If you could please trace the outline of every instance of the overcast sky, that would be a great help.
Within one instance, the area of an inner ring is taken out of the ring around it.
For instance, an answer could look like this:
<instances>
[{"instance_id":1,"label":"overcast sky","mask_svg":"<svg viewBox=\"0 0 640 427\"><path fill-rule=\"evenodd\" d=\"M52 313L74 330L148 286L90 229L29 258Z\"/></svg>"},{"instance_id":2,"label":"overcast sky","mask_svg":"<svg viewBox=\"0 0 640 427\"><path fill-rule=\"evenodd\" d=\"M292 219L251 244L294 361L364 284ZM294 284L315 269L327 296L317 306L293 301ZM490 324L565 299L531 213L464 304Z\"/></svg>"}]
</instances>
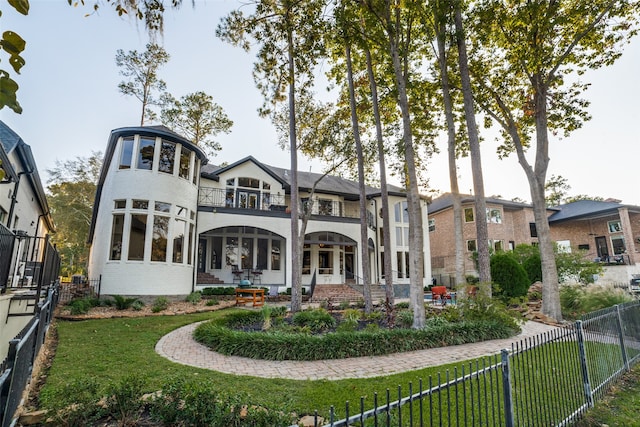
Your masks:
<instances>
[{"instance_id":1,"label":"overcast sky","mask_svg":"<svg viewBox=\"0 0 640 427\"><path fill-rule=\"evenodd\" d=\"M138 100L120 94L116 86L122 80L114 59L117 49L144 51L148 38L142 24L119 18L104 6L100 13L85 17L89 7L71 7L63 0L32 0L29 16L22 17L4 3L1 20L3 31L11 28L27 40L26 63L20 75L15 77L20 86L18 97L24 111L19 116L7 108L0 111L1 118L32 147L42 177L47 177L45 170L54 166L55 161L90 155L92 151L104 151L110 131L115 128L139 125L140 107ZM216 156L210 159L210 163L233 162L251 154L268 165L289 168L289 153L278 148L276 134L270 122L259 117L256 111L262 100L251 75L254 56L217 40L214 31L221 17L241 4L234 0L197 1L194 10L187 0L181 10L165 12L165 29L162 43L171 56L170 62L160 69L159 74L166 81L168 91L177 97L200 90L212 95L234 122L231 134L218 137L224 149ZM589 111L593 118L567 139L552 141L549 175L561 175L569 181L571 195L583 194L619 199L628 204L640 205L640 192L637 188L640 172L640 40L635 39L614 66L592 72L584 78L592 84L587 94L592 103ZM485 134L482 155L486 194L531 200L526 178L514 155L500 161L495 154L496 144L490 134ZM442 153L429 161L426 174L431 187L445 192L449 189L446 154L446 138L437 141ZM470 191L472 186L469 161L460 161L461 191ZM299 169L321 172L322 164L300 158ZM3 67L9 66L3 56Z\"/></svg>"}]
</instances>

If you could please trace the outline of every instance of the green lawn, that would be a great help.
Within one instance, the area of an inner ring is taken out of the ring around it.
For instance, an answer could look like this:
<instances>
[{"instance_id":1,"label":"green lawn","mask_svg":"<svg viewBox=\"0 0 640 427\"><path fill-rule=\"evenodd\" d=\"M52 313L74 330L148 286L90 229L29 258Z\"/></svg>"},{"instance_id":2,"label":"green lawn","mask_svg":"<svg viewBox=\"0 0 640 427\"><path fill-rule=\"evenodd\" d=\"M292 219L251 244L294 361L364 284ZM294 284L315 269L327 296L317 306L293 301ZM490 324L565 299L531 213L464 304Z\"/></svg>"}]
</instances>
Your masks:
<instances>
[{"instance_id":1,"label":"green lawn","mask_svg":"<svg viewBox=\"0 0 640 427\"><path fill-rule=\"evenodd\" d=\"M344 416L344 401L351 401L351 414L355 413L361 396L366 398L365 409L373 407L373 394L378 393L378 404L385 404L386 388L391 389L391 401L398 398L398 385L402 386L402 396L408 395L408 384L413 381L414 393L418 390L418 381L423 378L426 389L431 375L435 386L439 374L444 381L454 378L453 368L457 366L458 376L461 372L461 364L427 368L400 374L368 379L349 379L337 381L302 381L278 379L267 379L227 374L185 366L171 362L155 353L155 345L162 336L175 329L194 322L215 318L230 312L230 309L212 312L174 316L90 320L78 322L60 321L56 323L59 340L57 353L40 396L42 407L50 407L67 385L88 378L95 380L104 391L110 383L119 381L133 374L141 376L147 392L159 390L167 379L176 377L205 382L216 387L223 394L240 395L245 394L249 396L247 404L286 409L299 414L308 414L317 409L321 415L326 416L331 406L335 406L338 416ZM575 364L570 366L555 366L563 372L561 383L580 382L579 374L565 376L579 367ZM538 391L547 403L563 401L550 389L544 387ZM567 351L568 343L548 347L545 351L562 353ZM492 396L477 396L483 400L488 398L500 399L501 391ZM443 402L434 402L434 408L443 407ZM492 382L496 382L496 388L500 389L495 372ZM487 384L475 390L492 388ZM465 366L465 371L469 374L469 362ZM462 406L471 406L467 400ZM402 410L406 415L410 409ZM537 384L535 377L530 380ZM445 403L443 410L448 411Z\"/></svg>"}]
</instances>

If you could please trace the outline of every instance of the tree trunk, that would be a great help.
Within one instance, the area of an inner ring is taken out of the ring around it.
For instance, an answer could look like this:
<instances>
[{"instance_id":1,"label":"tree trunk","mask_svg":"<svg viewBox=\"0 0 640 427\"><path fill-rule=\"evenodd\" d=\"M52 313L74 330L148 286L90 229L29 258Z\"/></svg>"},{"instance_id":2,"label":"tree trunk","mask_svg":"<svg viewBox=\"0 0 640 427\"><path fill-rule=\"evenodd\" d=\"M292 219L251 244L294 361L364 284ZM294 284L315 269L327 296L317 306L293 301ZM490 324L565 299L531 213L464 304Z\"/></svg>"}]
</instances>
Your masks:
<instances>
[{"instance_id":1,"label":"tree trunk","mask_svg":"<svg viewBox=\"0 0 640 427\"><path fill-rule=\"evenodd\" d=\"M398 44L396 38L396 33L391 27L391 7L387 0L386 11L388 24L387 31L389 39L389 46L395 78L398 105L401 111L403 130L403 139L405 158L406 172L408 180L407 197L410 228L409 233L410 306L413 312L413 328L419 329L425 326L425 318L423 280L424 274L424 262L423 225L416 171L415 156L412 135L412 131L408 97L406 87L406 77L403 72L398 51Z\"/></svg>"},{"instance_id":2,"label":"tree trunk","mask_svg":"<svg viewBox=\"0 0 640 427\"><path fill-rule=\"evenodd\" d=\"M382 262L383 262L385 274L385 305L387 312L387 320L393 324L393 318L394 294L391 255L389 251L391 247L391 239L390 218L388 190L386 176L386 169L385 152L380 114L378 106L378 92L372 65L371 54L367 46L365 52L367 64L367 69L370 86L373 112L376 130L381 189L381 196L383 228L383 245L385 249Z\"/></svg>"},{"instance_id":3,"label":"tree trunk","mask_svg":"<svg viewBox=\"0 0 640 427\"><path fill-rule=\"evenodd\" d=\"M373 310L373 306L371 293L370 268L368 244L367 203L364 174L364 164L363 153L359 129L359 123L357 115L352 66L351 53L351 46L347 40L345 47L348 86L353 133L357 156L358 170L359 203L360 217L360 249L363 280L363 290L365 305L365 313L370 314Z\"/></svg>"},{"instance_id":4,"label":"tree trunk","mask_svg":"<svg viewBox=\"0 0 640 427\"><path fill-rule=\"evenodd\" d=\"M540 75L535 75L533 79L534 87L535 120L536 126L536 148L535 173L534 180L530 180L530 186L541 257L543 285L542 297L543 301L542 308L542 313L558 321L562 320L559 290L559 285L553 243L550 234L548 219L546 209L545 192L544 188L549 161L548 148L549 144L548 135L547 108L547 91Z\"/></svg>"},{"instance_id":5,"label":"tree trunk","mask_svg":"<svg viewBox=\"0 0 640 427\"><path fill-rule=\"evenodd\" d=\"M445 41L445 35L446 29L445 25L440 25L436 16L436 32L439 64L441 76L441 84L443 95L443 101L447 126L448 144L448 158L449 168L450 188L453 205L454 236L455 248L455 282L456 286L464 284L464 249L463 226L461 199L458 182L457 171L456 140L456 133L455 124L448 71Z\"/></svg>"},{"instance_id":6,"label":"tree trunk","mask_svg":"<svg viewBox=\"0 0 640 427\"><path fill-rule=\"evenodd\" d=\"M475 110L470 80L465 35L462 20L462 16L459 2L456 2L455 11L456 38L458 47L458 60L462 84L465 115L467 125L471 159L474 188L475 206L476 210L475 214L476 232L477 236L476 243L478 255L478 270L480 282L485 283L491 283L488 229L486 215L486 206L478 131L475 119ZM490 285L486 291L491 292Z\"/></svg>"},{"instance_id":7,"label":"tree trunk","mask_svg":"<svg viewBox=\"0 0 640 427\"><path fill-rule=\"evenodd\" d=\"M291 170L290 175L291 183L290 187L291 221L291 274L292 279L291 302L291 311L294 312L300 311L302 307L301 258L302 248L304 237L300 238L299 233L299 196L297 168L297 148L296 125L295 102L295 74L292 30L289 28L287 33L289 73L289 128L290 154Z\"/></svg>"}]
</instances>

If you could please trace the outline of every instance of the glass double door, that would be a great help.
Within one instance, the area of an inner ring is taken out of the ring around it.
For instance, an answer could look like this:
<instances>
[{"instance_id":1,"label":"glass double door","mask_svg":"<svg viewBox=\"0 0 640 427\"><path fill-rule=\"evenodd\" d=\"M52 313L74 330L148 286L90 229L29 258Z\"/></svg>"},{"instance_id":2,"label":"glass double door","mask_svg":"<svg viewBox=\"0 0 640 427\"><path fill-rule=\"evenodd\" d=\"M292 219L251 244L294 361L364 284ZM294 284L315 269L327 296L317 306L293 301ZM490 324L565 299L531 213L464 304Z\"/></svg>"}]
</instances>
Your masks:
<instances>
[{"instance_id":1,"label":"glass double door","mask_svg":"<svg viewBox=\"0 0 640 427\"><path fill-rule=\"evenodd\" d=\"M260 193L255 191L239 190L237 192L237 207L241 208L250 209L258 209L260 205Z\"/></svg>"}]
</instances>

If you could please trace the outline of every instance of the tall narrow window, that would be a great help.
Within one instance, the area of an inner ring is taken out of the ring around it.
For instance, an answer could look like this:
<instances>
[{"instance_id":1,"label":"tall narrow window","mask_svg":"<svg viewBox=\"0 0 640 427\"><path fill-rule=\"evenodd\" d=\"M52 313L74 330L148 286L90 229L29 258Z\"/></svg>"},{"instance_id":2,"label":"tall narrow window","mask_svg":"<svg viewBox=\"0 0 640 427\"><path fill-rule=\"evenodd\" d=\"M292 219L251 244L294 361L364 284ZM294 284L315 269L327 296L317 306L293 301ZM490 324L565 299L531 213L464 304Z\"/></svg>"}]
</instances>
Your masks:
<instances>
[{"instance_id":1,"label":"tall narrow window","mask_svg":"<svg viewBox=\"0 0 640 427\"><path fill-rule=\"evenodd\" d=\"M396 254L397 261L398 277L399 279L404 278L403 271L403 264L404 264L403 260L404 256L403 257L403 252L399 251Z\"/></svg>"},{"instance_id":2,"label":"tall narrow window","mask_svg":"<svg viewBox=\"0 0 640 427\"><path fill-rule=\"evenodd\" d=\"M169 217L154 215L154 219L152 239L151 256L151 261L159 261L166 262L167 254L167 241L168 233Z\"/></svg>"},{"instance_id":3,"label":"tall narrow window","mask_svg":"<svg viewBox=\"0 0 640 427\"><path fill-rule=\"evenodd\" d=\"M333 274L333 251L322 251L322 250L318 252L318 256L319 274Z\"/></svg>"},{"instance_id":4,"label":"tall narrow window","mask_svg":"<svg viewBox=\"0 0 640 427\"><path fill-rule=\"evenodd\" d=\"M235 266L239 267L238 258L238 241L236 237L226 236L226 245L225 249L226 263L227 266Z\"/></svg>"},{"instance_id":5,"label":"tall narrow window","mask_svg":"<svg viewBox=\"0 0 640 427\"><path fill-rule=\"evenodd\" d=\"M124 218L124 214L114 214L113 217L112 229L111 242L111 247L109 259L112 260L120 260L121 256L123 235Z\"/></svg>"},{"instance_id":6,"label":"tall narrow window","mask_svg":"<svg viewBox=\"0 0 640 427\"><path fill-rule=\"evenodd\" d=\"M222 253L223 255L222 246L222 237L214 236L212 242L211 265L211 269L222 269Z\"/></svg>"},{"instance_id":7,"label":"tall narrow window","mask_svg":"<svg viewBox=\"0 0 640 427\"><path fill-rule=\"evenodd\" d=\"M271 240L271 270L281 270L280 262L281 264L281 242L278 240Z\"/></svg>"},{"instance_id":8,"label":"tall narrow window","mask_svg":"<svg viewBox=\"0 0 640 427\"><path fill-rule=\"evenodd\" d=\"M193 224L189 224L189 233L188 252L187 264L192 266L193 252L193 246L194 230L194 226Z\"/></svg>"},{"instance_id":9,"label":"tall narrow window","mask_svg":"<svg viewBox=\"0 0 640 427\"><path fill-rule=\"evenodd\" d=\"M121 147L122 147L120 161L119 169L130 169L132 160L134 139L133 137L128 137L123 139Z\"/></svg>"},{"instance_id":10,"label":"tall narrow window","mask_svg":"<svg viewBox=\"0 0 640 427\"><path fill-rule=\"evenodd\" d=\"M180 178L189 179L189 175L190 171L189 169L191 156L191 152L183 146L181 150L180 159L179 174Z\"/></svg>"},{"instance_id":11,"label":"tall narrow window","mask_svg":"<svg viewBox=\"0 0 640 427\"><path fill-rule=\"evenodd\" d=\"M183 263L184 250L184 246L185 238L184 238L186 222L177 218L174 225L175 227L175 231L173 241L173 263Z\"/></svg>"},{"instance_id":12,"label":"tall narrow window","mask_svg":"<svg viewBox=\"0 0 640 427\"><path fill-rule=\"evenodd\" d=\"M153 165L154 152L155 148L155 139L145 138L141 138L140 140L138 153L137 158L137 168L145 170L151 170Z\"/></svg>"},{"instance_id":13,"label":"tall narrow window","mask_svg":"<svg viewBox=\"0 0 640 427\"><path fill-rule=\"evenodd\" d=\"M164 173L173 174L174 170L174 165L176 149L176 145L177 144L165 141L162 141L159 160L158 169L159 171Z\"/></svg>"},{"instance_id":14,"label":"tall narrow window","mask_svg":"<svg viewBox=\"0 0 640 427\"><path fill-rule=\"evenodd\" d=\"M261 270L266 270L267 268L268 241L268 239L258 239L257 244L257 254L256 267Z\"/></svg>"},{"instance_id":15,"label":"tall narrow window","mask_svg":"<svg viewBox=\"0 0 640 427\"><path fill-rule=\"evenodd\" d=\"M243 269L249 269L253 268L253 238L243 238L242 243L241 264Z\"/></svg>"},{"instance_id":16,"label":"tall narrow window","mask_svg":"<svg viewBox=\"0 0 640 427\"><path fill-rule=\"evenodd\" d=\"M146 233L147 221L147 214L131 214L131 221L128 254L128 260L140 261L144 260L144 254Z\"/></svg>"},{"instance_id":17,"label":"tall narrow window","mask_svg":"<svg viewBox=\"0 0 640 427\"><path fill-rule=\"evenodd\" d=\"M302 273L300 274L307 275L311 274L311 253L309 249L303 251L302 266Z\"/></svg>"}]
</instances>

